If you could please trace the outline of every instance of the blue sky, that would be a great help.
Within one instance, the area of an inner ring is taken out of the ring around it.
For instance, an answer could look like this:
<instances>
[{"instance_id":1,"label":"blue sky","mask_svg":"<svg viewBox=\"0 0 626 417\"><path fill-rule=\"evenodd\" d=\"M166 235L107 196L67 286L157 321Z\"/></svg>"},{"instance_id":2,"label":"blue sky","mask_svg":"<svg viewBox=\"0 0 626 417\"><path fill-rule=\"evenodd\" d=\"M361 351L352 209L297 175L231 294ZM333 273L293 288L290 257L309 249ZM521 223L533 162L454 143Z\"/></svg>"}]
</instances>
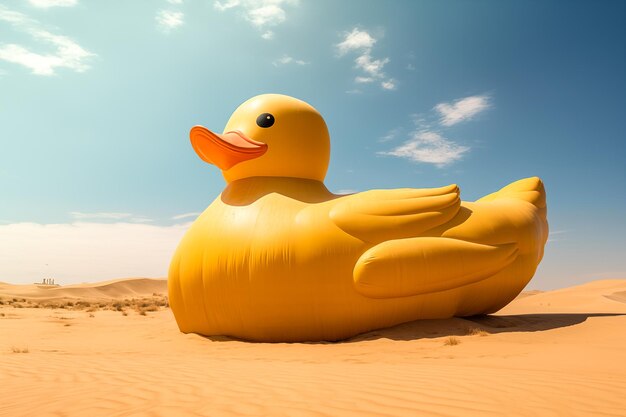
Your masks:
<instances>
[{"instance_id":1,"label":"blue sky","mask_svg":"<svg viewBox=\"0 0 626 417\"><path fill-rule=\"evenodd\" d=\"M165 276L171 253L191 219L217 196L225 184L216 168L201 162L188 143L188 130L198 123L220 132L232 112L243 100L267 92L292 95L313 104L324 116L331 132L332 154L326 185L333 191L404 187L434 187L458 182L464 200L474 200L520 178L537 175L546 182L551 232L545 258L529 288L551 289L601 278L626 277L626 163L626 54L625 3L620 1L418 1L172 0L152 1L10 0L0 6L0 281L31 282L50 275L65 283L131 276Z\"/></svg>"}]
</instances>

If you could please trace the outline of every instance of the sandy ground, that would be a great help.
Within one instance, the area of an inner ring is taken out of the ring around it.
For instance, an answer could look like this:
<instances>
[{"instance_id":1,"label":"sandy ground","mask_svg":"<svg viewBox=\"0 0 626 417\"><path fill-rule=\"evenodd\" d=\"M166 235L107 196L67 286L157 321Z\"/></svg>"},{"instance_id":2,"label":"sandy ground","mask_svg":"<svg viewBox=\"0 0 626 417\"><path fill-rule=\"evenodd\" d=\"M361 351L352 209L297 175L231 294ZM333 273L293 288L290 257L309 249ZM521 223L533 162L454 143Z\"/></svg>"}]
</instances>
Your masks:
<instances>
[{"instance_id":1,"label":"sandy ground","mask_svg":"<svg viewBox=\"0 0 626 417\"><path fill-rule=\"evenodd\" d=\"M555 291L525 293L496 315L477 318L414 322L365 334L341 343L293 344L264 344L180 334L167 304L165 280L131 279L105 283L62 287L0 285L0 416L372 416L626 416L626 280L605 280Z\"/></svg>"}]
</instances>

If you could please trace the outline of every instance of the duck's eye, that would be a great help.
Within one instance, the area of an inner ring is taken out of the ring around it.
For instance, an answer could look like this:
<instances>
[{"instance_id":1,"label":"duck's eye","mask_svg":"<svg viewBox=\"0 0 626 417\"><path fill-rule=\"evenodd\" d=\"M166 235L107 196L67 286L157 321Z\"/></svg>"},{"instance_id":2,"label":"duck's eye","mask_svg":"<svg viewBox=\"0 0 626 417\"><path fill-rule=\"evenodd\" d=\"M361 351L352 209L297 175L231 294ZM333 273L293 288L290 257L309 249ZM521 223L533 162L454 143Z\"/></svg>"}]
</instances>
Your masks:
<instances>
[{"instance_id":1,"label":"duck's eye","mask_svg":"<svg viewBox=\"0 0 626 417\"><path fill-rule=\"evenodd\" d=\"M271 127L274 123L275 119L273 115L269 113L263 113L257 117L256 122L258 126L263 128L267 128Z\"/></svg>"}]
</instances>

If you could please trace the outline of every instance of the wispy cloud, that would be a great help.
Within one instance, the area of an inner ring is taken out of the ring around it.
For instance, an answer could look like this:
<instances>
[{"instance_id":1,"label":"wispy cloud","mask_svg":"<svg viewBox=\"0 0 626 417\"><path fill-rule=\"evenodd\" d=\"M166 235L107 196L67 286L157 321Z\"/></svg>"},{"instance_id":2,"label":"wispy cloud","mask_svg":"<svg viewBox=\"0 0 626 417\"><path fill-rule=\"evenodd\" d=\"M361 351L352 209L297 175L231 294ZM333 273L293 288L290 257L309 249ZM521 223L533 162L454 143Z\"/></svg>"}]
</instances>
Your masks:
<instances>
[{"instance_id":1,"label":"wispy cloud","mask_svg":"<svg viewBox=\"0 0 626 417\"><path fill-rule=\"evenodd\" d=\"M459 99L450 103L439 103L433 108L440 114L440 123L444 126L451 126L463 121L471 119L479 113L489 108L490 104L489 96L485 95L477 95Z\"/></svg>"},{"instance_id":2,"label":"wispy cloud","mask_svg":"<svg viewBox=\"0 0 626 417\"><path fill-rule=\"evenodd\" d=\"M155 220L148 218L144 216L137 216L130 213L112 212L99 212L87 213L74 211L69 213L72 218L79 221L99 220L124 221L135 223L149 223Z\"/></svg>"},{"instance_id":3,"label":"wispy cloud","mask_svg":"<svg viewBox=\"0 0 626 417\"><path fill-rule=\"evenodd\" d=\"M60 7L72 7L78 4L78 0L28 0L31 5L35 7L41 8Z\"/></svg>"},{"instance_id":4,"label":"wispy cloud","mask_svg":"<svg viewBox=\"0 0 626 417\"><path fill-rule=\"evenodd\" d=\"M179 5L183 3L183 0L167 0L168 3L176 5Z\"/></svg>"},{"instance_id":5,"label":"wispy cloud","mask_svg":"<svg viewBox=\"0 0 626 417\"><path fill-rule=\"evenodd\" d=\"M291 64L299 66L303 66L308 64L309 63L303 60L297 59L287 55L283 55L282 57L274 61L273 62L272 64L277 67L283 65L287 65Z\"/></svg>"},{"instance_id":6,"label":"wispy cloud","mask_svg":"<svg viewBox=\"0 0 626 417\"><path fill-rule=\"evenodd\" d=\"M41 54L30 50L22 45L11 43L0 43L0 60L21 65L30 69L34 75L54 75L57 68L67 68L77 72L83 72L90 68L87 61L96 55L84 49L71 38L61 35L54 34L44 29L39 22L19 12L14 11L0 5L0 20L8 23L16 30L29 35L42 44L52 45L55 49L54 53Z\"/></svg>"},{"instance_id":7,"label":"wispy cloud","mask_svg":"<svg viewBox=\"0 0 626 417\"><path fill-rule=\"evenodd\" d=\"M222 11L229 10L229 9L237 7L241 5L241 0L226 0L224 1L216 1L214 2L214 6L217 10Z\"/></svg>"},{"instance_id":8,"label":"wispy cloud","mask_svg":"<svg viewBox=\"0 0 626 417\"><path fill-rule=\"evenodd\" d=\"M236 9L240 10L247 21L262 32L261 38L269 40L274 38L274 32L269 29L282 23L288 18L285 9L286 5L295 6L298 4L298 0L223 0L214 2L215 9L222 12L232 9Z\"/></svg>"},{"instance_id":9,"label":"wispy cloud","mask_svg":"<svg viewBox=\"0 0 626 417\"><path fill-rule=\"evenodd\" d=\"M200 212L188 212L190 213L185 213L173 216L172 217L173 220L179 220L189 218L194 218L201 214Z\"/></svg>"},{"instance_id":10,"label":"wispy cloud","mask_svg":"<svg viewBox=\"0 0 626 417\"><path fill-rule=\"evenodd\" d=\"M441 168L460 159L470 148L459 145L435 132L429 131L417 131L412 133L412 137L403 144L389 151L381 152L379 154L405 158L416 162L431 163Z\"/></svg>"},{"instance_id":11,"label":"wispy cloud","mask_svg":"<svg viewBox=\"0 0 626 417\"><path fill-rule=\"evenodd\" d=\"M173 253L178 243L189 226L188 223L169 226L161 226L123 222L114 223L88 222L76 222L69 224L53 224L19 223L0 225L0 276L6 281L21 283L31 283L45 276L53 276L58 282L74 283L124 277L165 277Z\"/></svg>"},{"instance_id":12,"label":"wispy cloud","mask_svg":"<svg viewBox=\"0 0 626 417\"><path fill-rule=\"evenodd\" d=\"M339 189L341 190L337 190L334 194L340 195L344 195L353 194L358 192L358 190L352 189Z\"/></svg>"},{"instance_id":13,"label":"wispy cloud","mask_svg":"<svg viewBox=\"0 0 626 417\"><path fill-rule=\"evenodd\" d=\"M562 235L568 232L568 230L553 230L555 231L550 231L549 234L547 242L551 243L552 242L557 242L562 240L566 240L567 239L563 239Z\"/></svg>"},{"instance_id":14,"label":"wispy cloud","mask_svg":"<svg viewBox=\"0 0 626 417\"><path fill-rule=\"evenodd\" d=\"M163 9L158 11L157 12L155 18L158 28L165 33L168 33L184 24L184 16L183 12L172 10L167 10Z\"/></svg>"},{"instance_id":15,"label":"wispy cloud","mask_svg":"<svg viewBox=\"0 0 626 417\"><path fill-rule=\"evenodd\" d=\"M131 213L109 212L99 212L87 213L74 211L69 213L73 218L78 220L91 219L104 219L117 220L130 218L132 215Z\"/></svg>"},{"instance_id":16,"label":"wispy cloud","mask_svg":"<svg viewBox=\"0 0 626 417\"><path fill-rule=\"evenodd\" d=\"M455 100L451 103L441 103L435 106L430 114L424 115L411 115L414 127L409 134L409 138L402 144L390 150L378 152L378 154L403 158L416 162L429 163L442 168L462 159L471 149L469 146L461 145L450 139L444 133L447 128L464 120L470 120L477 114L491 106L491 100L487 94L467 97ZM400 128L392 130L385 136L378 141L387 142L396 138Z\"/></svg>"},{"instance_id":17,"label":"wispy cloud","mask_svg":"<svg viewBox=\"0 0 626 417\"><path fill-rule=\"evenodd\" d=\"M377 41L371 34L366 31L357 28L353 28L350 32L345 32L343 40L335 46L340 57L352 52L359 54L355 59L355 68L365 73L354 78L355 83L371 83L379 80L381 88L387 90L392 90L396 89L396 82L391 78L387 77L384 71L384 67L391 61L388 57L377 59L372 56L372 50Z\"/></svg>"},{"instance_id":18,"label":"wispy cloud","mask_svg":"<svg viewBox=\"0 0 626 417\"><path fill-rule=\"evenodd\" d=\"M379 138L379 142L388 142L396 138L402 130L401 128L394 128L389 131L383 136Z\"/></svg>"}]
</instances>

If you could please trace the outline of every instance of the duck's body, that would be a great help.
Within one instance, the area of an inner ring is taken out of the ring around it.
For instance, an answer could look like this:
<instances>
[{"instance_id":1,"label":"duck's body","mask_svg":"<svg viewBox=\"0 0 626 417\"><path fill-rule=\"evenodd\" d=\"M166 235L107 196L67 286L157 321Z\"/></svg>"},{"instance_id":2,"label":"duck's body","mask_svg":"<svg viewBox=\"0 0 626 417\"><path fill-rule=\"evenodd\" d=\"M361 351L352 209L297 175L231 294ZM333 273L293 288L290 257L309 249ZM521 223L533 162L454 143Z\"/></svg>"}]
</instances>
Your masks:
<instances>
[{"instance_id":1,"label":"duck's body","mask_svg":"<svg viewBox=\"0 0 626 417\"><path fill-rule=\"evenodd\" d=\"M475 203L461 203L458 188L378 190L343 196L334 195L316 178L245 175L231 180L222 193L193 224L177 249L169 272L169 293L171 305L181 330L208 335L226 335L256 341L298 341L337 340L370 330L417 319L445 318L493 312L510 302L530 280L542 256L547 233L545 194L540 179L534 178L519 181Z\"/></svg>"}]
</instances>

